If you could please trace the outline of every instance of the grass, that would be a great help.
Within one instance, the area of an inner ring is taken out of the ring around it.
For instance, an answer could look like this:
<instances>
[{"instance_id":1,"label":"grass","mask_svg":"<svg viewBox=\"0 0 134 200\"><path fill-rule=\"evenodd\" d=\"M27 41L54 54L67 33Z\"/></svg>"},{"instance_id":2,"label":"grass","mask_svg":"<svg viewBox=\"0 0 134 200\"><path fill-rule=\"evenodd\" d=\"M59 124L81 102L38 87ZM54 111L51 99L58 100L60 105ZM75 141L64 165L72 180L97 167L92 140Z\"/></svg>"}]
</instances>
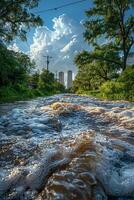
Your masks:
<instances>
[{"instance_id":1,"label":"grass","mask_svg":"<svg viewBox=\"0 0 134 200\"><path fill-rule=\"evenodd\" d=\"M132 98L128 97L130 98L125 97L121 94L120 93L118 94L113 94L108 96L102 95L104 94L99 91L101 90L92 90L88 91L77 91L76 94L83 95L87 95L92 97L96 97L97 98L107 100L105 99L109 100L113 100L111 101L116 100L114 101L118 100L122 100L132 102L134 102L134 97L132 94Z\"/></svg>"},{"instance_id":2,"label":"grass","mask_svg":"<svg viewBox=\"0 0 134 200\"><path fill-rule=\"evenodd\" d=\"M76 93L80 95L85 95L92 96L98 98L103 98L103 97L100 92L99 90L91 90L89 91L77 91Z\"/></svg>"},{"instance_id":3,"label":"grass","mask_svg":"<svg viewBox=\"0 0 134 200\"><path fill-rule=\"evenodd\" d=\"M5 86L7 87L1 87L0 90L0 103L5 103L19 101L25 100L29 100L37 97L50 96L61 92L58 91L54 91L56 92L50 91L51 92L47 91L42 91L38 89L32 89L24 87L22 88L14 88L10 86Z\"/></svg>"}]
</instances>

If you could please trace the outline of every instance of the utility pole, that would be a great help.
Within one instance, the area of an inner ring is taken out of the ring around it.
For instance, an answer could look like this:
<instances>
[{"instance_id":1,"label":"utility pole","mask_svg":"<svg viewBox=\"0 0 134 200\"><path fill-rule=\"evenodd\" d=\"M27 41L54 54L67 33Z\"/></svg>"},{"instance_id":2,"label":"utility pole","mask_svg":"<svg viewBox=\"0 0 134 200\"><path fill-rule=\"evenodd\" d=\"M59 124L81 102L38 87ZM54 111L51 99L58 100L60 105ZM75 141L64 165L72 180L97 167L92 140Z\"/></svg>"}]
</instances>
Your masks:
<instances>
[{"instance_id":1,"label":"utility pole","mask_svg":"<svg viewBox=\"0 0 134 200\"><path fill-rule=\"evenodd\" d=\"M55 78L57 82L58 80L57 70L55 73Z\"/></svg>"},{"instance_id":2,"label":"utility pole","mask_svg":"<svg viewBox=\"0 0 134 200\"><path fill-rule=\"evenodd\" d=\"M47 61L46 59L47 66L47 70L48 72L49 68L50 59L53 57L49 56L42 56L47 58Z\"/></svg>"}]
</instances>

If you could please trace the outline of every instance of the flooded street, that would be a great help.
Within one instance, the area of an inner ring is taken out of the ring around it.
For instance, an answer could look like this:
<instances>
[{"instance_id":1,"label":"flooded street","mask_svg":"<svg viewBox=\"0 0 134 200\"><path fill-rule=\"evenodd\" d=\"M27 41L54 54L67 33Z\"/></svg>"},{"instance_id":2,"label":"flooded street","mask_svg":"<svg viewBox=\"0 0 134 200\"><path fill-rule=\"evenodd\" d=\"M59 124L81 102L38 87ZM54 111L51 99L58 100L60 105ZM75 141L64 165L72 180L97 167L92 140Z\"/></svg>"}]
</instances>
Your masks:
<instances>
[{"instance_id":1,"label":"flooded street","mask_svg":"<svg viewBox=\"0 0 134 200\"><path fill-rule=\"evenodd\" d=\"M0 200L130 200L134 199L134 103L130 103L122 101L106 101L84 96L79 96L71 94L63 94L50 97L40 98L39 99L11 104L6 104L0 105L0 195Z\"/></svg>"}]
</instances>

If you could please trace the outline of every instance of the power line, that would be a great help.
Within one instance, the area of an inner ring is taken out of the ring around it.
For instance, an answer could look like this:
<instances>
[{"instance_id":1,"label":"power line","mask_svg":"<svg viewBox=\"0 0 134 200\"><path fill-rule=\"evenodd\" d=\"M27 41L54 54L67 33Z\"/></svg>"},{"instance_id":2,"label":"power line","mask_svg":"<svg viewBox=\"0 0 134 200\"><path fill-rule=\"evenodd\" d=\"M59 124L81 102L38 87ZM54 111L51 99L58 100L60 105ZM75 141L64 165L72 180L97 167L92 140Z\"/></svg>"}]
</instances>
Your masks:
<instances>
[{"instance_id":1,"label":"power line","mask_svg":"<svg viewBox=\"0 0 134 200\"><path fill-rule=\"evenodd\" d=\"M48 9L35 12L34 13L36 14L46 12L53 11L57 11L59 9L73 5L84 2L84 1L88 1L86 0L78 0L80 1L71 2L73 3L64 4L60 6L52 8L50 8Z\"/></svg>"}]
</instances>

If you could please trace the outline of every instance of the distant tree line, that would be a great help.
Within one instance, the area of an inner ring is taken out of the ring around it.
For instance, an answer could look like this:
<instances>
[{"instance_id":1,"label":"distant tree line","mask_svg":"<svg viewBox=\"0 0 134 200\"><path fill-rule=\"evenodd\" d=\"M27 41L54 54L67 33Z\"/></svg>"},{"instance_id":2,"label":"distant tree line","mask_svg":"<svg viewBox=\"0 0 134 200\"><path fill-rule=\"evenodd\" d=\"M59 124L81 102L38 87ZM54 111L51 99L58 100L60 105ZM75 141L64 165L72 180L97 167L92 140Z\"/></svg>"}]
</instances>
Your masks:
<instances>
[{"instance_id":1,"label":"distant tree line","mask_svg":"<svg viewBox=\"0 0 134 200\"><path fill-rule=\"evenodd\" d=\"M64 86L62 85L54 78L54 74L45 69L41 70L43 71L33 73L33 72L35 68L35 63L31 61L29 57L25 54L20 52L15 52L11 50L7 49L7 47L3 45L0 45L0 102L7 101L21 100L33 97L39 96L52 95L52 94L64 92L65 90Z\"/></svg>"}]
</instances>

